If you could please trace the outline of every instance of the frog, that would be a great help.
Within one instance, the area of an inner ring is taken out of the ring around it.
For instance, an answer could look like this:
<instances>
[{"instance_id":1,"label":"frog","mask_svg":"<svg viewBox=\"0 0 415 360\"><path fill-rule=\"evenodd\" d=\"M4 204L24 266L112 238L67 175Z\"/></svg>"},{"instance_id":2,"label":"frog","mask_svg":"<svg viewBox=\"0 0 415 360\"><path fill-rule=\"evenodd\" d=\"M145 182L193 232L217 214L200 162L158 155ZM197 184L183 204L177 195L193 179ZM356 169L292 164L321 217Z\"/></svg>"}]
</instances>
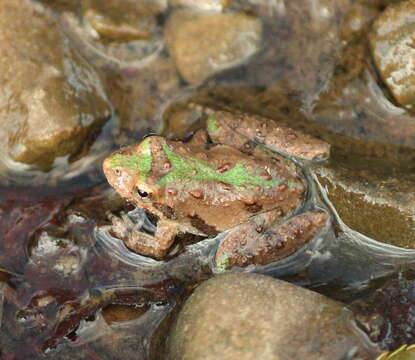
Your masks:
<instances>
[{"instance_id":1,"label":"frog","mask_svg":"<svg viewBox=\"0 0 415 360\"><path fill-rule=\"evenodd\" d=\"M123 147L104 159L103 170L110 185L127 201L155 216L158 220L154 234L149 234L135 228L128 216L112 217L111 233L124 241L125 246L136 253L159 260L165 257L178 235L187 233L212 238L221 233L227 232L216 251L215 262L218 269L268 263L290 255L310 240L326 226L328 214L322 209L301 210L307 196L308 184L299 161L310 162L325 161L329 156L330 144L302 132L279 124L274 120L253 114L220 109L204 109L205 126L195 132L191 139L186 141L174 140L158 135L147 136L141 142Z\"/></svg>"}]
</instances>

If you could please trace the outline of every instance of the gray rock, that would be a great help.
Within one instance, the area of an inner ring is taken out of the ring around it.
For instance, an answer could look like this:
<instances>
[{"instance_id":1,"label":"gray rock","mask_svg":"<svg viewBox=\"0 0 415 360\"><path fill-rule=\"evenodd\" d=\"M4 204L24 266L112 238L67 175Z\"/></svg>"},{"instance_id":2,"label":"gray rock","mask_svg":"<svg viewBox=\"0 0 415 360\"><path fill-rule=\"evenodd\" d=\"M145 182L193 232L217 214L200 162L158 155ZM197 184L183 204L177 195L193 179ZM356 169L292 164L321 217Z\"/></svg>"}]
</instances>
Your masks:
<instances>
[{"instance_id":1,"label":"gray rock","mask_svg":"<svg viewBox=\"0 0 415 360\"><path fill-rule=\"evenodd\" d=\"M70 155L80 151L90 136L97 131L111 112L111 107L101 86L100 80L97 74L60 33L57 22L51 13L38 4L24 0L20 1L4 1L0 3L0 88L0 152L4 158L10 158L12 161L33 164L42 169L47 169L54 162L55 158Z\"/></svg>"},{"instance_id":2,"label":"gray rock","mask_svg":"<svg viewBox=\"0 0 415 360\"><path fill-rule=\"evenodd\" d=\"M325 360L344 359L345 354L353 354L349 359L373 359L379 350L368 347L364 337L352 325L348 317L349 313L342 304L310 291L279 280L256 274L228 274L211 279L199 286L186 302L171 333L170 350L170 359L178 360L256 359L267 360L290 359Z\"/></svg>"}]
</instances>

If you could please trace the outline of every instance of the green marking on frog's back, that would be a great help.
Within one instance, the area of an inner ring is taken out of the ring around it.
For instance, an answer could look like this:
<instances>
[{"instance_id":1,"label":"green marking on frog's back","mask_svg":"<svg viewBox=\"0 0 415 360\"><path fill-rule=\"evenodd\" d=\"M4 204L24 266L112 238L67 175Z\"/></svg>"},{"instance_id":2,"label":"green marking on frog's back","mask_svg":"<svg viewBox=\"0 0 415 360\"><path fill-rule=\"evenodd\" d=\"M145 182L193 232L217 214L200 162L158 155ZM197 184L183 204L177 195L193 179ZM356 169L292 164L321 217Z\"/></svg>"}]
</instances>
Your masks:
<instances>
[{"instance_id":1,"label":"green marking on frog's back","mask_svg":"<svg viewBox=\"0 0 415 360\"><path fill-rule=\"evenodd\" d=\"M128 155L117 154L112 157L110 161L111 168L120 167L126 168L130 171L139 173L140 179L141 181L145 181L152 167L152 156L150 146L150 139L145 139L140 145L139 150L140 154L127 156Z\"/></svg>"},{"instance_id":2,"label":"green marking on frog's back","mask_svg":"<svg viewBox=\"0 0 415 360\"><path fill-rule=\"evenodd\" d=\"M193 157L189 158L183 158L171 151L167 144L163 144L162 146L165 153L173 168L169 173L159 180L159 185L164 186L176 180L181 180L185 179L194 180L200 182L221 182L236 187L246 186L248 187L259 186L263 188L271 187L279 185L282 182L276 179L270 180L265 180L259 176L250 174L242 164L237 164L232 168L225 172L221 173L210 167L208 163L202 160Z\"/></svg>"}]
</instances>

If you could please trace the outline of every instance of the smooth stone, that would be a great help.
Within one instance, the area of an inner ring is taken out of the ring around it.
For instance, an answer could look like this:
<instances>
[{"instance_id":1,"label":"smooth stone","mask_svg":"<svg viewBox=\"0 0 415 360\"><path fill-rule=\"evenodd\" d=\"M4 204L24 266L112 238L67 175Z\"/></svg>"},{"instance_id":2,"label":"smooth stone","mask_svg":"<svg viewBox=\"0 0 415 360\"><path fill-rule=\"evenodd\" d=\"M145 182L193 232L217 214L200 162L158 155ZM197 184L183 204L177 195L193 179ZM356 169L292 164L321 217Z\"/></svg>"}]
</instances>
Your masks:
<instances>
[{"instance_id":1,"label":"smooth stone","mask_svg":"<svg viewBox=\"0 0 415 360\"><path fill-rule=\"evenodd\" d=\"M346 160L348 159L334 160L326 165L315 168L319 180L326 189L330 200L343 222L351 228L369 237L381 242L409 249L415 249L414 229L415 225L415 176L410 173L404 174L394 173L392 166L379 162L379 168L390 174L377 174L373 171L368 171L362 157L362 167L359 167L359 163L356 159ZM374 160L371 168L377 168Z\"/></svg>"},{"instance_id":2,"label":"smooth stone","mask_svg":"<svg viewBox=\"0 0 415 360\"><path fill-rule=\"evenodd\" d=\"M83 17L93 29L101 40L108 41L126 42L136 40L148 39L152 38L157 30L157 21L156 17L157 13L164 10L163 5L156 1L151 2L147 2L132 0L84 0L83 9Z\"/></svg>"},{"instance_id":3,"label":"smooth stone","mask_svg":"<svg viewBox=\"0 0 415 360\"><path fill-rule=\"evenodd\" d=\"M415 56L415 49L413 45L413 41L415 36L415 1L408 0L388 6L379 16L373 25L371 34L369 36L372 54L374 60L381 77L398 103L410 111L415 111L415 66L413 60Z\"/></svg>"},{"instance_id":4,"label":"smooth stone","mask_svg":"<svg viewBox=\"0 0 415 360\"><path fill-rule=\"evenodd\" d=\"M354 354L354 359L373 359L380 351L376 348L371 348L366 341L365 336L353 327L349 317L350 313L344 305L313 292L280 280L257 274L236 273L218 276L203 283L198 287L185 303L172 330L170 340L170 360L260 359L265 360L293 359L324 360L342 359L347 354Z\"/></svg>"},{"instance_id":5,"label":"smooth stone","mask_svg":"<svg viewBox=\"0 0 415 360\"><path fill-rule=\"evenodd\" d=\"M190 84L200 83L215 73L237 66L245 62L261 48L262 42L262 22L257 18L240 13L214 13L206 14L185 9L178 9L172 13L168 20L165 31L165 37L168 49L175 62L181 76Z\"/></svg>"},{"instance_id":6,"label":"smooth stone","mask_svg":"<svg viewBox=\"0 0 415 360\"><path fill-rule=\"evenodd\" d=\"M51 12L39 5L26 0L20 1L5 1L0 3L0 85L0 152L4 158L11 158L12 161L30 164L42 169L48 169L56 158L70 155L78 152L88 143L88 139L96 133L111 113L111 106L101 85L99 76L89 64L70 45L68 40L60 32L58 22Z\"/></svg>"},{"instance_id":7,"label":"smooth stone","mask_svg":"<svg viewBox=\"0 0 415 360\"><path fill-rule=\"evenodd\" d=\"M206 0L202 1L198 0L169 0L170 6L177 6L188 7L192 8L196 10L205 11L216 12L220 12L231 4L233 0Z\"/></svg>"}]
</instances>

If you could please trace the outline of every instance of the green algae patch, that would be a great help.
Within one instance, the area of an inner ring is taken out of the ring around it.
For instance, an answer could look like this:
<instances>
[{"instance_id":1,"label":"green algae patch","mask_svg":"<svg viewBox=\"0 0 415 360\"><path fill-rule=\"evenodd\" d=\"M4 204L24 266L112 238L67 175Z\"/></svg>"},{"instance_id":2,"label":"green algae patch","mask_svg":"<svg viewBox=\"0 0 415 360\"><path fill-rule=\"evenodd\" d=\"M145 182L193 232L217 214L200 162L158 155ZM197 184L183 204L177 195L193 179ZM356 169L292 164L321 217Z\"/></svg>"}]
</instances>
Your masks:
<instances>
[{"instance_id":1,"label":"green algae patch","mask_svg":"<svg viewBox=\"0 0 415 360\"><path fill-rule=\"evenodd\" d=\"M217 260L216 263L216 271L221 273L227 271L230 265L230 258L229 253L225 251Z\"/></svg>"},{"instance_id":2,"label":"green algae patch","mask_svg":"<svg viewBox=\"0 0 415 360\"><path fill-rule=\"evenodd\" d=\"M271 180L265 180L259 176L250 174L242 164L238 164L227 171L222 173L217 172L215 169L211 168L207 162L193 157L185 158L179 156L170 150L167 144L163 144L162 147L173 169L159 181L159 185L164 186L176 180L185 180L183 179L194 180L200 182L221 182L236 187L246 186L247 187L259 186L263 188L267 188L279 185L281 181L275 179Z\"/></svg>"},{"instance_id":3,"label":"green algae patch","mask_svg":"<svg viewBox=\"0 0 415 360\"><path fill-rule=\"evenodd\" d=\"M152 164L152 156L150 146L150 140L146 138L140 145L138 152L140 154L126 156L128 155L115 154L110 160L110 164L112 168L119 167L125 168L132 172L137 172L141 181L145 181L148 175L151 170Z\"/></svg>"},{"instance_id":4,"label":"green algae patch","mask_svg":"<svg viewBox=\"0 0 415 360\"><path fill-rule=\"evenodd\" d=\"M217 113L210 115L206 121L206 123L207 129L209 134L214 134L218 132L219 131L219 127L216 121L222 116L221 114Z\"/></svg>"}]
</instances>

